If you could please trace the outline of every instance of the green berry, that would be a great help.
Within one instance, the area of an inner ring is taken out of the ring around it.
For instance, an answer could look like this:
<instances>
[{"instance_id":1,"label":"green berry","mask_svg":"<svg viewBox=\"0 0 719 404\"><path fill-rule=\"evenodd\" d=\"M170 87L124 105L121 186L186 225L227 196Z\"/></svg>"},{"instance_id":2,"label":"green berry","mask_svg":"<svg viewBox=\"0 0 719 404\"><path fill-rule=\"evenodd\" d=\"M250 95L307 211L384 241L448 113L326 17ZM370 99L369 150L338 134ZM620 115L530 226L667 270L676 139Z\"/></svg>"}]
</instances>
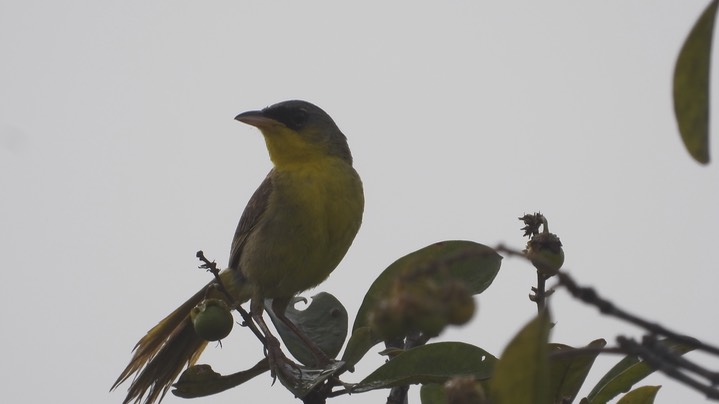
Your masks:
<instances>
[{"instance_id":1,"label":"green berry","mask_svg":"<svg viewBox=\"0 0 719 404\"><path fill-rule=\"evenodd\" d=\"M551 233L540 233L532 238L528 243L525 252L527 256L538 271L540 273L548 277L555 276L562 266L564 262L564 253L561 242L555 234Z\"/></svg>"},{"instance_id":2,"label":"green berry","mask_svg":"<svg viewBox=\"0 0 719 404\"><path fill-rule=\"evenodd\" d=\"M226 337L231 331L234 324L234 320L232 314L224 301L217 299L206 299L192 309L190 315L196 334L207 341L217 341Z\"/></svg>"}]
</instances>

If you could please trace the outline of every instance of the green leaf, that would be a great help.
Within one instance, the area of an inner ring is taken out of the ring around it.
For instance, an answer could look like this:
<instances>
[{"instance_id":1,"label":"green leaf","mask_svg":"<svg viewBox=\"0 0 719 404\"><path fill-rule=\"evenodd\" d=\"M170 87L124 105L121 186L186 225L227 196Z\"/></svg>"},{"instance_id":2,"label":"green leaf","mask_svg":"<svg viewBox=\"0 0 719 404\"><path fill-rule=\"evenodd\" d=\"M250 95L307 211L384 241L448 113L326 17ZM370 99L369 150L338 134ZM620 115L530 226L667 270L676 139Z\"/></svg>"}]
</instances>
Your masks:
<instances>
[{"instance_id":1,"label":"green leaf","mask_svg":"<svg viewBox=\"0 0 719 404\"><path fill-rule=\"evenodd\" d=\"M295 305L300 301L306 302L305 298L295 297L290 303L285 313L287 317L329 357L335 358L343 346L347 335L348 321L348 314L343 305L332 295L324 291L312 297L311 303L303 310L296 310ZM307 348L303 341L298 338L294 332L275 316L271 309L271 304L266 304L268 314L287 348L294 357L303 364L309 366L315 366L315 358L311 351Z\"/></svg>"},{"instance_id":2,"label":"green leaf","mask_svg":"<svg viewBox=\"0 0 719 404\"><path fill-rule=\"evenodd\" d=\"M566 345L558 344L549 344L550 393L555 403L564 402L573 402L577 394L584 382L599 352L590 352L575 354L570 352L576 349ZM602 339L597 339L585 347L589 350L602 348L606 345L606 341Z\"/></svg>"},{"instance_id":3,"label":"green leaf","mask_svg":"<svg viewBox=\"0 0 719 404\"><path fill-rule=\"evenodd\" d=\"M616 404L653 404L658 391L661 386L644 386L636 389L628 393L619 400Z\"/></svg>"},{"instance_id":4,"label":"green leaf","mask_svg":"<svg viewBox=\"0 0 719 404\"><path fill-rule=\"evenodd\" d=\"M525 326L509 343L498 362L493 376L489 383L490 389L490 401L495 404L548 404L552 403L549 392L548 338L550 326L549 315L545 311Z\"/></svg>"},{"instance_id":5,"label":"green leaf","mask_svg":"<svg viewBox=\"0 0 719 404\"><path fill-rule=\"evenodd\" d=\"M590 403L595 404L603 404L620 394L629 391L634 384L640 381L656 370L634 356L626 356L607 372L604 377L600 380L587 397ZM685 344L671 341L666 339L658 342L678 355L682 355L695 349L692 345Z\"/></svg>"},{"instance_id":6,"label":"green leaf","mask_svg":"<svg viewBox=\"0 0 719 404\"><path fill-rule=\"evenodd\" d=\"M717 7L719 0L714 0L709 4L695 24L684 43L680 52L675 66L673 87L674 97L674 107L680 133L685 146L692 157L698 162L704 164L709 162L709 91L711 49L714 25Z\"/></svg>"},{"instance_id":7,"label":"green leaf","mask_svg":"<svg viewBox=\"0 0 719 404\"><path fill-rule=\"evenodd\" d=\"M368 326L357 328L352 334L342 357L342 361L345 362L348 369L352 369L372 347L377 344L377 337L374 336L370 327Z\"/></svg>"},{"instance_id":8,"label":"green leaf","mask_svg":"<svg viewBox=\"0 0 719 404\"><path fill-rule=\"evenodd\" d=\"M439 242L428 246L400 258L383 271L370 287L357 314L353 328L353 332L359 328L367 326L369 313L381 299L387 296L396 277L405 271L420 267L443 266L447 268L450 276L463 282L473 294L478 294L485 290L493 281L500 268L502 257L489 247L470 241L455 240Z\"/></svg>"},{"instance_id":9,"label":"green leaf","mask_svg":"<svg viewBox=\"0 0 719 404\"><path fill-rule=\"evenodd\" d=\"M184 398L193 398L206 396L218 393L237 386L269 370L268 359L263 359L249 370L239 372L225 376L213 371L210 365L195 365L190 367L184 371L178 380L173 386L175 389L171 391L176 396Z\"/></svg>"},{"instance_id":10,"label":"green leaf","mask_svg":"<svg viewBox=\"0 0 719 404\"><path fill-rule=\"evenodd\" d=\"M441 342L421 346L405 351L384 364L352 388L352 392L364 392L377 389L421 383L442 383L453 376L464 375L470 375L479 380L490 378L496 358L482 349L469 344L458 342Z\"/></svg>"}]
</instances>

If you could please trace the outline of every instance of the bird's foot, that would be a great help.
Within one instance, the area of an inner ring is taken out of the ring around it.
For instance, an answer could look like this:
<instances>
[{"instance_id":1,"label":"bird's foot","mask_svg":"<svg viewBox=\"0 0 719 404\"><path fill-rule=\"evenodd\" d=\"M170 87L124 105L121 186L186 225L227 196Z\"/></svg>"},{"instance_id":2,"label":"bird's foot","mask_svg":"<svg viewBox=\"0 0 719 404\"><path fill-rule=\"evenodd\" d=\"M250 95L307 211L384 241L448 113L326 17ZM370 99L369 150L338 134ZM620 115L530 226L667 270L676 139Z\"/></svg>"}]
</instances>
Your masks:
<instances>
[{"instance_id":1,"label":"bird's foot","mask_svg":"<svg viewBox=\"0 0 719 404\"><path fill-rule=\"evenodd\" d=\"M273 381L279 378L283 385L289 383L293 385L299 383L301 376L301 371L300 366L288 358L286 356L282 351L279 341L273 336L267 337L266 354L269 364L271 374Z\"/></svg>"}]
</instances>

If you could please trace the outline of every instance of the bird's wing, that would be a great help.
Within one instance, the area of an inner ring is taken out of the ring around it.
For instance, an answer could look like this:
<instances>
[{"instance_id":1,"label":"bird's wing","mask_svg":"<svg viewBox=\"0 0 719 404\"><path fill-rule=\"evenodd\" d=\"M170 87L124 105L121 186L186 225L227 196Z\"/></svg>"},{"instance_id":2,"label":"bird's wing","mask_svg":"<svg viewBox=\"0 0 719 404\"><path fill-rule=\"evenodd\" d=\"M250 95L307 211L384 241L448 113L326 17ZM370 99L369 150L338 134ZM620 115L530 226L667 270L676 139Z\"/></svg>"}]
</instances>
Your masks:
<instances>
[{"instance_id":1,"label":"bird's wing","mask_svg":"<svg viewBox=\"0 0 719 404\"><path fill-rule=\"evenodd\" d=\"M251 197L241 217L234 236L231 248L229 263L229 268L239 268L240 259L247 237L263 215L267 207L273 184L271 179L273 171L270 172L265 179Z\"/></svg>"}]
</instances>

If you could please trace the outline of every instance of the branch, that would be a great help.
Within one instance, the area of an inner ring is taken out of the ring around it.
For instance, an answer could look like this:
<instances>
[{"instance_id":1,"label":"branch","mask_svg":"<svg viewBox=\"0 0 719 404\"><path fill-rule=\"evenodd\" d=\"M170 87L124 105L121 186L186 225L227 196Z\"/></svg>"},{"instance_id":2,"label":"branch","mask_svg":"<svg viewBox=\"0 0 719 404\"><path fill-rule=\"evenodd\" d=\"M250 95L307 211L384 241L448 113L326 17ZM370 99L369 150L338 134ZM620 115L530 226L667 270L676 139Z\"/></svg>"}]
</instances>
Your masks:
<instances>
[{"instance_id":1,"label":"branch","mask_svg":"<svg viewBox=\"0 0 719 404\"><path fill-rule=\"evenodd\" d=\"M586 303L597 307L601 313L618 318L642 328L655 335L661 335L671 339L694 347L697 349L719 356L719 348L700 341L693 337L677 333L659 324L644 319L621 309L611 302L599 296L593 288L580 286L565 272L558 273L559 284L565 287L572 296Z\"/></svg>"},{"instance_id":2,"label":"branch","mask_svg":"<svg viewBox=\"0 0 719 404\"><path fill-rule=\"evenodd\" d=\"M610 348L579 348L550 354L551 357L568 356L586 353L622 353L639 358L652 368L660 371L666 375L704 394L710 399L719 400L719 388L715 387L719 384L719 372L713 371L703 367L687 359L659 342L657 336L665 337L673 341L719 357L719 348L701 341L696 338L673 331L657 323L647 320L620 308L610 301L602 297L592 288L578 285L574 279L564 271L558 271L557 276L559 285L563 286L572 296L587 304L595 306L602 314L611 316L645 329L649 334L639 343L632 339L621 336L617 337L618 347ZM524 252L501 245L495 249L510 256L517 256L530 261ZM538 287L533 289L536 295L529 295L540 307L541 295L543 287L540 273ZM690 375L692 374L704 379L706 383Z\"/></svg>"},{"instance_id":3,"label":"branch","mask_svg":"<svg viewBox=\"0 0 719 404\"><path fill-rule=\"evenodd\" d=\"M624 350L639 357L651 367L662 372L669 377L694 389L703 393L710 399L719 399L719 389L713 387L715 382L704 384L684 373L676 366L676 355L672 353L666 356L656 349L656 343L654 346L641 344L630 338L619 336L617 341ZM695 369L699 366L692 363L691 367ZM689 362L685 359L682 360Z\"/></svg>"},{"instance_id":4,"label":"branch","mask_svg":"<svg viewBox=\"0 0 719 404\"><path fill-rule=\"evenodd\" d=\"M554 291L553 289L547 290L546 287L546 280L549 278L541 272L537 271L537 287L532 287L532 292L529 296L529 299L537 304L538 313L542 313L546 309L548 297L552 295Z\"/></svg>"},{"instance_id":5,"label":"branch","mask_svg":"<svg viewBox=\"0 0 719 404\"><path fill-rule=\"evenodd\" d=\"M220 276L220 271L217 267L216 262L211 262L204 256L204 252L201 250L196 253L196 256L203 264L198 268L205 269L214 275L216 283L215 282L216 287L225 297L230 303L240 314L243 319L243 323L241 325L249 328L253 333L262 343L266 347L267 343L265 338L254 323L249 313L243 309L233 296L229 293L224 285Z\"/></svg>"}]
</instances>

